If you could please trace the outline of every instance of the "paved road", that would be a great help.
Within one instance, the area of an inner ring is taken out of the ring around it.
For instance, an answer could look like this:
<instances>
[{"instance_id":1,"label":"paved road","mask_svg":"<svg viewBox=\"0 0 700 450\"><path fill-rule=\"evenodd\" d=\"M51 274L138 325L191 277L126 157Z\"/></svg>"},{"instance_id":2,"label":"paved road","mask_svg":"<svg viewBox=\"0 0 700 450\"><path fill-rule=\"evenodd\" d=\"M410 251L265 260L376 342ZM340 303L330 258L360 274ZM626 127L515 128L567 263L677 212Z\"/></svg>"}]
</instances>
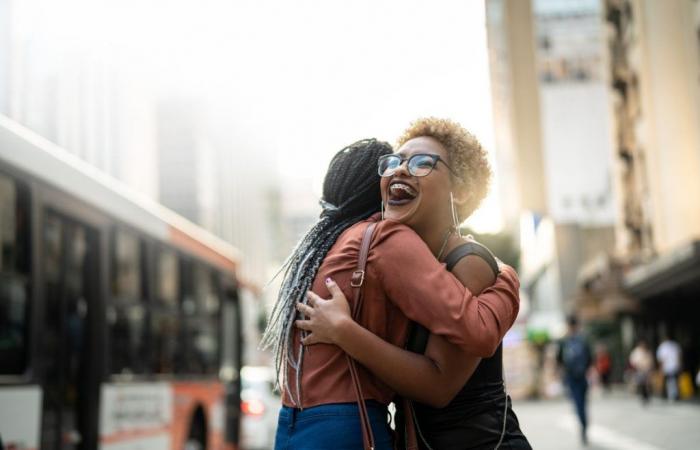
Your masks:
<instances>
[{"instance_id":1,"label":"paved road","mask_svg":"<svg viewBox=\"0 0 700 450\"><path fill-rule=\"evenodd\" d=\"M614 392L609 395L594 394L589 401L589 412L591 424L589 430L589 450L653 450L700 449L700 405L684 403L671 404L659 399L653 400L647 407L643 407L636 398L620 392ZM573 406L565 400L553 400L549 401L515 401L514 407L522 428L535 450L566 450L583 448L580 442L579 427L574 415Z\"/></svg>"}]
</instances>

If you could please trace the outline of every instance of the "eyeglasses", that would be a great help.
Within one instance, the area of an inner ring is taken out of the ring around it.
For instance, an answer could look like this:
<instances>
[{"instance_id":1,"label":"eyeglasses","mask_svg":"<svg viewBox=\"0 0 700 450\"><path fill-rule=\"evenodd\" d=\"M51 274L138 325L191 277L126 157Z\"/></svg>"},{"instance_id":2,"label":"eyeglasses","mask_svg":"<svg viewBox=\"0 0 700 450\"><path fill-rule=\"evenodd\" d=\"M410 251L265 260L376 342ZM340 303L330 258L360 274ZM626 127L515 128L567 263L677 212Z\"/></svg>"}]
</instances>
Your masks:
<instances>
[{"instance_id":1,"label":"eyeglasses","mask_svg":"<svg viewBox=\"0 0 700 450\"><path fill-rule=\"evenodd\" d=\"M397 154L390 155L384 155L379 158L378 165L378 174L382 177L388 177L394 175L398 168L402 165L404 161L408 161L408 171L411 176L421 177L429 175L436 166L438 162L442 162L456 178L462 179L439 155L431 154L415 154L407 158Z\"/></svg>"}]
</instances>

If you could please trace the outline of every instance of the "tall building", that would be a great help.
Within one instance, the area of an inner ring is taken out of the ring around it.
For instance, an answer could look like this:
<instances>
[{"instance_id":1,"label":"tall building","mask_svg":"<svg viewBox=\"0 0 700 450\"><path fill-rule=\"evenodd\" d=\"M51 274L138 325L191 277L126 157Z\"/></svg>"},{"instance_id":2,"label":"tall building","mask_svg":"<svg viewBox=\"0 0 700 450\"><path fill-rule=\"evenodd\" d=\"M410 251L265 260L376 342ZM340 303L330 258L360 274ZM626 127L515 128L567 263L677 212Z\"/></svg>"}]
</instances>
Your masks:
<instances>
[{"instance_id":1,"label":"tall building","mask_svg":"<svg viewBox=\"0 0 700 450\"><path fill-rule=\"evenodd\" d=\"M614 245L614 231L616 208L612 172L613 158L612 116L610 112L610 94L607 85L602 3L598 0L534 0L534 18L536 26L537 56L545 168L547 191L548 214L554 223L559 285L563 310L568 313L580 309L579 273L583 265L607 253Z\"/></svg>"},{"instance_id":2,"label":"tall building","mask_svg":"<svg viewBox=\"0 0 700 450\"><path fill-rule=\"evenodd\" d=\"M605 0L605 15L609 32L610 85L615 121L615 140L616 178L620 193L619 220L616 229L617 249L622 269L619 284L620 290L634 299L631 310L618 312L624 316L621 326L625 346L629 348L637 335L655 342L666 332L672 332L685 350L687 369L698 370L700 348L700 301L700 209L697 202L700 197L700 15L698 1L676 0L661 2L650 0ZM589 281L602 273L593 271L582 278Z\"/></svg>"},{"instance_id":3,"label":"tall building","mask_svg":"<svg viewBox=\"0 0 700 450\"><path fill-rule=\"evenodd\" d=\"M486 19L495 130L496 161L499 174L499 187L506 225L512 232L517 230L522 210L532 211L537 214L544 214L546 210L546 197L539 98L535 52L534 26L532 20L531 0L514 2L503 0L487 0L486 5Z\"/></svg>"},{"instance_id":4,"label":"tall building","mask_svg":"<svg viewBox=\"0 0 700 450\"><path fill-rule=\"evenodd\" d=\"M159 200L162 204L195 223L200 223L203 218L199 201L204 185L200 176L201 169L209 154L204 154L210 150L204 142L205 138L199 118L201 113L196 102L183 99L167 99L159 101L158 110L158 148Z\"/></svg>"},{"instance_id":5,"label":"tall building","mask_svg":"<svg viewBox=\"0 0 700 450\"><path fill-rule=\"evenodd\" d=\"M510 223L517 219L521 254L521 277L523 287L529 302L528 333L555 337L564 331L564 315L575 310L577 303L579 270L585 263L614 245L615 199L611 173L613 145L608 91L605 76L605 52L602 8L599 1L544 0L518 1L488 0L486 6L498 168L500 181L506 184L505 215Z\"/></svg>"},{"instance_id":6,"label":"tall building","mask_svg":"<svg viewBox=\"0 0 700 450\"><path fill-rule=\"evenodd\" d=\"M660 4L652 1L606 1L608 23L611 30L610 57L612 64L612 87L615 93L615 114L618 135L616 143L623 197L624 225L619 230L620 251L635 259L644 259L682 244L697 233L700 222L700 210L693 195L667 195L682 186L684 192L700 192L700 179L697 175L700 168L700 96L698 54L700 50L697 20L698 2L674 0Z\"/></svg>"},{"instance_id":7,"label":"tall building","mask_svg":"<svg viewBox=\"0 0 700 450\"><path fill-rule=\"evenodd\" d=\"M572 223L609 226L614 223L615 209L611 185L612 141L609 93L605 76L602 8L598 1L534 0L534 16L536 31L540 105L545 166L548 213L556 223Z\"/></svg>"}]
</instances>

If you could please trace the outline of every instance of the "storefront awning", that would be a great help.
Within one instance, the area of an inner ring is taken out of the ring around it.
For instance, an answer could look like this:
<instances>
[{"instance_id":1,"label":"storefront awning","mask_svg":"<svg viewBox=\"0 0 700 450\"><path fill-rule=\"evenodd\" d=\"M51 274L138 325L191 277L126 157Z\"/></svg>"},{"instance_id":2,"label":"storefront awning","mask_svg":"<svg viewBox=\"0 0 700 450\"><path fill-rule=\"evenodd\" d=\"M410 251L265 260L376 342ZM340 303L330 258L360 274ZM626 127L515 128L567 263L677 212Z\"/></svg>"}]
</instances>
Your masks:
<instances>
[{"instance_id":1,"label":"storefront awning","mask_svg":"<svg viewBox=\"0 0 700 450\"><path fill-rule=\"evenodd\" d=\"M623 289L630 295L642 300L658 296L672 291L690 286L700 282L700 241L694 241L690 243L661 255L650 262L631 269L623 278Z\"/></svg>"}]
</instances>

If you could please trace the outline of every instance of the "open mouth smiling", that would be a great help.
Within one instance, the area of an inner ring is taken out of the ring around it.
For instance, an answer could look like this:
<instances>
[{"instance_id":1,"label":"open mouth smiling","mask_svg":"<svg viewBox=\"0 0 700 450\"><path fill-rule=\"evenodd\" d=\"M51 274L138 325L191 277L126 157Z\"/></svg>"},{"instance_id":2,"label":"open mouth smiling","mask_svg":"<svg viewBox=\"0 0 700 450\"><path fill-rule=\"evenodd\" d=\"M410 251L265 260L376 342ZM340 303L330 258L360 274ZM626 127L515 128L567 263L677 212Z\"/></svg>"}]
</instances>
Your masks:
<instances>
[{"instance_id":1,"label":"open mouth smiling","mask_svg":"<svg viewBox=\"0 0 700 450\"><path fill-rule=\"evenodd\" d=\"M403 181L395 180L390 183L388 191L388 204L394 206L404 205L411 202L417 197L418 193L416 189Z\"/></svg>"}]
</instances>

